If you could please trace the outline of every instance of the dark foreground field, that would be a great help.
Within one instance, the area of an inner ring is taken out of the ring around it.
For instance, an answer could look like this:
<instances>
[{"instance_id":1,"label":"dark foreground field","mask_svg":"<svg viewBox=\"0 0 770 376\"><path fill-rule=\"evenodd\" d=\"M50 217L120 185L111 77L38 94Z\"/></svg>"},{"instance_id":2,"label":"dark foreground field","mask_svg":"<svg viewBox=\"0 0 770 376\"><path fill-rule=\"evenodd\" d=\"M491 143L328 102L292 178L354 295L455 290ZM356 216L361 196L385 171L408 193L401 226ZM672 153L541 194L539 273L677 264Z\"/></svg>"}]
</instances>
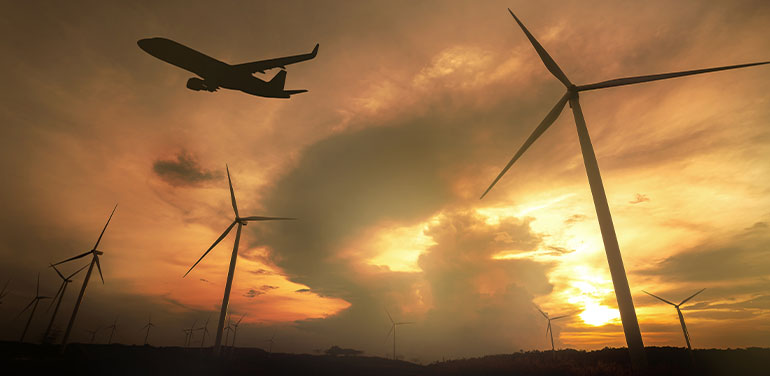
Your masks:
<instances>
[{"instance_id":1,"label":"dark foreground field","mask_svg":"<svg viewBox=\"0 0 770 376\"><path fill-rule=\"evenodd\" d=\"M59 355L58 347L6 342L0 342L0 374L9 375L70 375L321 375L575 375L630 375L627 349L606 349L590 352L570 350L557 351L555 358L550 352L529 352L441 362L425 365L368 356L345 357L298 354L269 354L259 349L241 348L232 350L224 356L217 358L210 356L210 349L187 349L175 347L160 348L139 346L71 344L64 355ZM652 347L647 349L651 375L770 375L770 349L695 350L693 366L686 351L682 348Z\"/></svg>"}]
</instances>

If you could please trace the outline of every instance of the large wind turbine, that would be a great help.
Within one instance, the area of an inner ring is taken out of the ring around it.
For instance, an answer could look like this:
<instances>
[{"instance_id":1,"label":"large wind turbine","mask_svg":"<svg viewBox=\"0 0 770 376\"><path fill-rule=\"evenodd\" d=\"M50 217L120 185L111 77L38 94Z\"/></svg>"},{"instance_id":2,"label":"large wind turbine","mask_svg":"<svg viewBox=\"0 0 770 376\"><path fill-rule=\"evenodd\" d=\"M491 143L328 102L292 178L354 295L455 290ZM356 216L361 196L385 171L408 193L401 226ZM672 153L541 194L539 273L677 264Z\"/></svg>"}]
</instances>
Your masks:
<instances>
[{"instance_id":1,"label":"large wind turbine","mask_svg":"<svg viewBox=\"0 0 770 376\"><path fill-rule=\"evenodd\" d=\"M615 231L596 159L579 101L579 92L647 82L691 75L740 68L770 63L762 62L660 74L615 79L587 85L578 86L572 83L542 46L509 8L510 12L533 46L548 70L567 88L566 92L559 100L487 189L481 197L482 199L509 169L534 142L540 136L548 129L559 116L567 102L569 102L574 116L585 166L593 198L616 295L626 340L634 367L640 371L646 368L646 358L642 339Z\"/></svg>"},{"instance_id":2,"label":"large wind turbine","mask_svg":"<svg viewBox=\"0 0 770 376\"><path fill-rule=\"evenodd\" d=\"M706 289L704 288L685 299L678 304L675 304L669 301L648 292L643 290L647 294L651 296L675 307L678 315L683 332L685 340L687 345L688 351L692 352L690 341L689 333L686 327L683 315L679 307Z\"/></svg>"},{"instance_id":3,"label":"large wind turbine","mask_svg":"<svg viewBox=\"0 0 770 376\"><path fill-rule=\"evenodd\" d=\"M51 266L57 265L91 255L92 257L87 273L85 277L72 314L62 341L62 351L66 345L73 326L89 280L95 263L96 265L101 279L104 284L104 281L98 257L104 253L98 250L96 250L117 207L117 203L108 219L93 248L89 251L52 265Z\"/></svg>"},{"instance_id":4,"label":"large wind turbine","mask_svg":"<svg viewBox=\"0 0 770 376\"><path fill-rule=\"evenodd\" d=\"M62 283L59 289L51 302L56 301L54 310L52 314L51 319L48 326L46 330L43 338L47 338L54 323L57 315L58 310L63 299L68 284L72 282L72 277L73 277L87 267L89 265L85 265L73 273L66 277L64 277L58 269L54 265L50 265L56 272L58 276L62 279Z\"/></svg>"},{"instance_id":5,"label":"large wind turbine","mask_svg":"<svg viewBox=\"0 0 770 376\"><path fill-rule=\"evenodd\" d=\"M389 336L390 336L391 332L393 333L393 359L396 360L396 327L399 325L412 324L415 322L394 322L391 316L387 310L386 311L386 315L387 314L389 319L392 324L391 328L386 336L386 341Z\"/></svg>"},{"instance_id":6,"label":"large wind turbine","mask_svg":"<svg viewBox=\"0 0 770 376\"><path fill-rule=\"evenodd\" d=\"M276 331L274 331L274 333L269 340L267 340L265 341L269 343L269 347L268 352L270 354L272 354L272 349L275 342L274 340L276 333Z\"/></svg>"},{"instance_id":7,"label":"large wind turbine","mask_svg":"<svg viewBox=\"0 0 770 376\"><path fill-rule=\"evenodd\" d=\"M227 280L222 303L214 347L214 351L217 355L220 351L222 340L222 335L225 328L225 319L227 314L229 299L236 263L239 243L242 227L251 221L289 220L293 220L296 218L272 217L254 216L244 217L240 217L229 172L229 167L226 166L228 180L231 197L231 202L235 216L233 221L220 236L204 253L194 265L185 273L184 277L191 272L194 267L231 231L233 227L237 224L237 228L235 240L231 257Z\"/></svg>"},{"instance_id":8,"label":"large wind turbine","mask_svg":"<svg viewBox=\"0 0 770 376\"><path fill-rule=\"evenodd\" d=\"M197 318L193 323L191 327L188 329L184 329L182 330L186 333L185 346L185 347L189 347L192 339L193 337L193 333L196 329L195 326L197 323Z\"/></svg>"},{"instance_id":9,"label":"large wind turbine","mask_svg":"<svg viewBox=\"0 0 770 376\"><path fill-rule=\"evenodd\" d=\"M555 348L554 344L552 328L551 321L561 319L567 317L571 315L563 315L555 317L550 317L547 313L543 311L538 307L536 305L536 309L547 319L547 324L546 335L547 337L550 333L550 340L552 347L552 351L555 357Z\"/></svg>"},{"instance_id":10,"label":"large wind turbine","mask_svg":"<svg viewBox=\"0 0 770 376\"><path fill-rule=\"evenodd\" d=\"M84 330L87 332L91 335L89 344L93 344L96 334L103 328L98 328L94 330Z\"/></svg>"},{"instance_id":11,"label":"large wind turbine","mask_svg":"<svg viewBox=\"0 0 770 376\"><path fill-rule=\"evenodd\" d=\"M47 299L52 299L46 296L41 296L39 290L39 280L40 274L38 273L37 279L36 292L35 296L29 304L21 311L17 317L19 316L32 306L32 310L28 320L21 335L20 342L23 342L29 327L34 316L35 312L40 300Z\"/></svg>"}]
</instances>

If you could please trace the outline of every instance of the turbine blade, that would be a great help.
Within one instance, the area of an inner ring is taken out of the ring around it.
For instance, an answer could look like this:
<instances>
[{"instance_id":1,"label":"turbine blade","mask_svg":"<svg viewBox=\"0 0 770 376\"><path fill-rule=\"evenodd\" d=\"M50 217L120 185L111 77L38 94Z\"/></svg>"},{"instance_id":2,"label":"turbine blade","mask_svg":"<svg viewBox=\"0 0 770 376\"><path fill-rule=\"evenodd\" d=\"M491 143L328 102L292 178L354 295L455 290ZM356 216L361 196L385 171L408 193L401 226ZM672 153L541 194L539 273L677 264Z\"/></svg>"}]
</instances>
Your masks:
<instances>
[{"instance_id":1,"label":"turbine blade","mask_svg":"<svg viewBox=\"0 0 770 376\"><path fill-rule=\"evenodd\" d=\"M545 335L546 335L546 339L547 338L549 333L551 330L551 323L549 319L548 323Z\"/></svg>"},{"instance_id":2,"label":"turbine blade","mask_svg":"<svg viewBox=\"0 0 770 376\"><path fill-rule=\"evenodd\" d=\"M237 325L235 326L239 325L243 318L244 318L246 314L245 312L237 322L235 325Z\"/></svg>"},{"instance_id":3,"label":"turbine blade","mask_svg":"<svg viewBox=\"0 0 770 376\"><path fill-rule=\"evenodd\" d=\"M242 220L251 221L261 221L280 220L297 220L297 218L281 217L273 217L255 216L252 216L248 217L241 218Z\"/></svg>"},{"instance_id":4,"label":"turbine blade","mask_svg":"<svg viewBox=\"0 0 770 376\"><path fill-rule=\"evenodd\" d=\"M548 315L537 306L534 307L547 319L549 319Z\"/></svg>"},{"instance_id":5,"label":"turbine blade","mask_svg":"<svg viewBox=\"0 0 770 376\"><path fill-rule=\"evenodd\" d=\"M54 265L49 263L49 266L53 268L55 271L55 272L61 277L59 278L66 279Z\"/></svg>"},{"instance_id":6,"label":"turbine blade","mask_svg":"<svg viewBox=\"0 0 770 376\"><path fill-rule=\"evenodd\" d=\"M98 246L106 229L109 224L112 217L117 207L117 204L116 204L105 225L100 235L93 248L93 249L97 249Z\"/></svg>"},{"instance_id":7,"label":"turbine blade","mask_svg":"<svg viewBox=\"0 0 770 376\"><path fill-rule=\"evenodd\" d=\"M218 244L231 230L233 227L237 222L234 221L206 251L204 253L194 265L187 271L183 277L183 278L186 277L199 262Z\"/></svg>"},{"instance_id":8,"label":"turbine blade","mask_svg":"<svg viewBox=\"0 0 770 376\"><path fill-rule=\"evenodd\" d=\"M704 288L682 301L679 305L681 305L688 301L705 290L705 288Z\"/></svg>"},{"instance_id":9,"label":"turbine blade","mask_svg":"<svg viewBox=\"0 0 770 376\"><path fill-rule=\"evenodd\" d=\"M385 309L386 313L388 316L388 317L392 324L396 324L395 323L392 318L388 311L386 310L388 309Z\"/></svg>"},{"instance_id":10,"label":"turbine blade","mask_svg":"<svg viewBox=\"0 0 770 376\"><path fill-rule=\"evenodd\" d=\"M87 264L85 265L73 273L68 276L67 279L69 279L73 277L77 274L83 270L90 265Z\"/></svg>"},{"instance_id":11,"label":"turbine blade","mask_svg":"<svg viewBox=\"0 0 770 376\"><path fill-rule=\"evenodd\" d=\"M770 60L765 62L761 62L735 65L718 67L668 73L630 77L615 79L587 85L578 86L576 90L582 91L598 89L619 86L641 83L646 82L673 78L712 72L748 67L767 64L770 64Z\"/></svg>"},{"instance_id":12,"label":"turbine blade","mask_svg":"<svg viewBox=\"0 0 770 376\"><path fill-rule=\"evenodd\" d=\"M37 299L37 297L35 298L33 298L31 302L18 314L16 318L20 317L30 306L32 306Z\"/></svg>"},{"instance_id":13,"label":"turbine blade","mask_svg":"<svg viewBox=\"0 0 770 376\"><path fill-rule=\"evenodd\" d=\"M486 195L502 177L508 170L521 156L553 123L559 116L567 102L569 97L569 93L565 93L561 99L556 104L541 122L508 163L486 190L479 199L483 199Z\"/></svg>"},{"instance_id":14,"label":"turbine blade","mask_svg":"<svg viewBox=\"0 0 770 376\"><path fill-rule=\"evenodd\" d=\"M417 323L415 322L399 322L395 323L395 325L413 324Z\"/></svg>"},{"instance_id":15,"label":"turbine blade","mask_svg":"<svg viewBox=\"0 0 770 376\"><path fill-rule=\"evenodd\" d=\"M104 281L100 264L98 255L94 254L94 259L101 279L104 285Z\"/></svg>"},{"instance_id":16,"label":"turbine blade","mask_svg":"<svg viewBox=\"0 0 770 376\"><path fill-rule=\"evenodd\" d=\"M68 282L64 281L63 281L54 297L53 298L51 305L50 303L49 305L45 312L51 311L50 310L52 306L53 306L56 299L62 291L64 287L64 285Z\"/></svg>"},{"instance_id":17,"label":"turbine blade","mask_svg":"<svg viewBox=\"0 0 770 376\"><path fill-rule=\"evenodd\" d=\"M53 266L58 265L64 263L77 259L84 257L92 253L89 251L84 253L70 258L54 264L51 265Z\"/></svg>"},{"instance_id":18,"label":"turbine blade","mask_svg":"<svg viewBox=\"0 0 770 376\"><path fill-rule=\"evenodd\" d=\"M542 46L528 30L513 12L509 9L509 11L523 31L535 49L544 64L549 71L567 87L569 88L572 84L563 72L552 58Z\"/></svg>"},{"instance_id":19,"label":"turbine blade","mask_svg":"<svg viewBox=\"0 0 770 376\"><path fill-rule=\"evenodd\" d=\"M643 290L643 292L660 300L666 303L671 305L675 306L677 305L669 301L655 295Z\"/></svg>"},{"instance_id":20,"label":"turbine blade","mask_svg":"<svg viewBox=\"0 0 770 376\"><path fill-rule=\"evenodd\" d=\"M231 195L231 200L235 215L236 215L237 218L239 216L236 201L232 184L229 171L229 168L226 164L226 168L229 186L230 191Z\"/></svg>"},{"instance_id":21,"label":"turbine blade","mask_svg":"<svg viewBox=\"0 0 770 376\"><path fill-rule=\"evenodd\" d=\"M552 317L551 320L555 320L568 317L572 315L561 315L563 316Z\"/></svg>"},{"instance_id":22,"label":"turbine blade","mask_svg":"<svg viewBox=\"0 0 770 376\"><path fill-rule=\"evenodd\" d=\"M383 342L387 341L390 336L390 335L393 331L395 328L395 324L393 324L390 329L385 338Z\"/></svg>"},{"instance_id":23,"label":"turbine blade","mask_svg":"<svg viewBox=\"0 0 770 376\"><path fill-rule=\"evenodd\" d=\"M36 292L35 296L38 297L39 295L39 290L40 278L40 274L38 271L37 280L36 288Z\"/></svg>"}]
</instances>

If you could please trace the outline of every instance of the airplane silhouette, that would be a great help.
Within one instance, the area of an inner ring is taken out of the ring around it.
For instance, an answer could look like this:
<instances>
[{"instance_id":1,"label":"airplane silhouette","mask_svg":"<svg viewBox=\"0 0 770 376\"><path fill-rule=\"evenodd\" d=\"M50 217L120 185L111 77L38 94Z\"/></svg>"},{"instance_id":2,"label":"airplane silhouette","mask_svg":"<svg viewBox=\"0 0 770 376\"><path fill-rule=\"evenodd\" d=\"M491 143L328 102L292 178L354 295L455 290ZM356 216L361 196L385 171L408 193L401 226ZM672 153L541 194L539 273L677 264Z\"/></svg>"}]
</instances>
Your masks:
<instances>
[{"instance_id":1,"label":"airplane silhouette","mask_svg":"<svg viewBox=\"0 0 770 376\"><path fill-rule=\"evenodd\" d=\"M311 53L232 65L218 60L174 41L164 38L157 37L138 40L137 44L140 48L149 54L161 60L196 74L201 78L193 77L187 80L186 88L196 91L204 90L210 92L217 91L220 87L233 90L238 90L252 95L273 98L288 98L292 95L308 91L306 90L284 90L286 75L285 66L312 59L316 56L319 47L318 43ZM274 68L282 68L280 72L269 81L264 81L252 75L257 72L261 73Z\"/></svg>"}]
</instances>

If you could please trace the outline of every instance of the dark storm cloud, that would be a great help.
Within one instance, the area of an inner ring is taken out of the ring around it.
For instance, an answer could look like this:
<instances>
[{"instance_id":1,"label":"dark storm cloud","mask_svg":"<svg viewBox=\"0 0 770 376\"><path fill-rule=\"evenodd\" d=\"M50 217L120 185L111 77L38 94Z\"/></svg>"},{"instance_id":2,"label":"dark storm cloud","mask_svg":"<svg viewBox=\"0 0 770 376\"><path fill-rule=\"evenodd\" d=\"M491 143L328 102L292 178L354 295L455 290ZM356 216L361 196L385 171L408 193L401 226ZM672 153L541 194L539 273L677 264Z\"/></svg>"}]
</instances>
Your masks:
<instances>
[{"instance_id":1,"label":"dark storm cloud","mask_svg":"<svg viewBox=\"0 0 770 376\"><path fill-rule=\"evenodd\" d=\"M169 184L173 186L198 186L203 183L221 178L222 174L218 172L204 169L200 165L191 153L184 151L180 151L176 156L176 160L156 160L153 164L153 170L156 175Z\"/></svg>"},{"instance_id":2,"label":"dark storm cloud","mask_svg":"<svg viewBox=\"0 0 770 376\"><path fill-rule=\"evenodd\" d=\"M664 259L646 268L640 269L638 273L645 275L665 276L666 280L681 281L706 282L714 282L738 280L746 278L766 277L770 268L770 232L759 222L743 232L725 239L715 239Z\"/></svg>"}]
</instances>

